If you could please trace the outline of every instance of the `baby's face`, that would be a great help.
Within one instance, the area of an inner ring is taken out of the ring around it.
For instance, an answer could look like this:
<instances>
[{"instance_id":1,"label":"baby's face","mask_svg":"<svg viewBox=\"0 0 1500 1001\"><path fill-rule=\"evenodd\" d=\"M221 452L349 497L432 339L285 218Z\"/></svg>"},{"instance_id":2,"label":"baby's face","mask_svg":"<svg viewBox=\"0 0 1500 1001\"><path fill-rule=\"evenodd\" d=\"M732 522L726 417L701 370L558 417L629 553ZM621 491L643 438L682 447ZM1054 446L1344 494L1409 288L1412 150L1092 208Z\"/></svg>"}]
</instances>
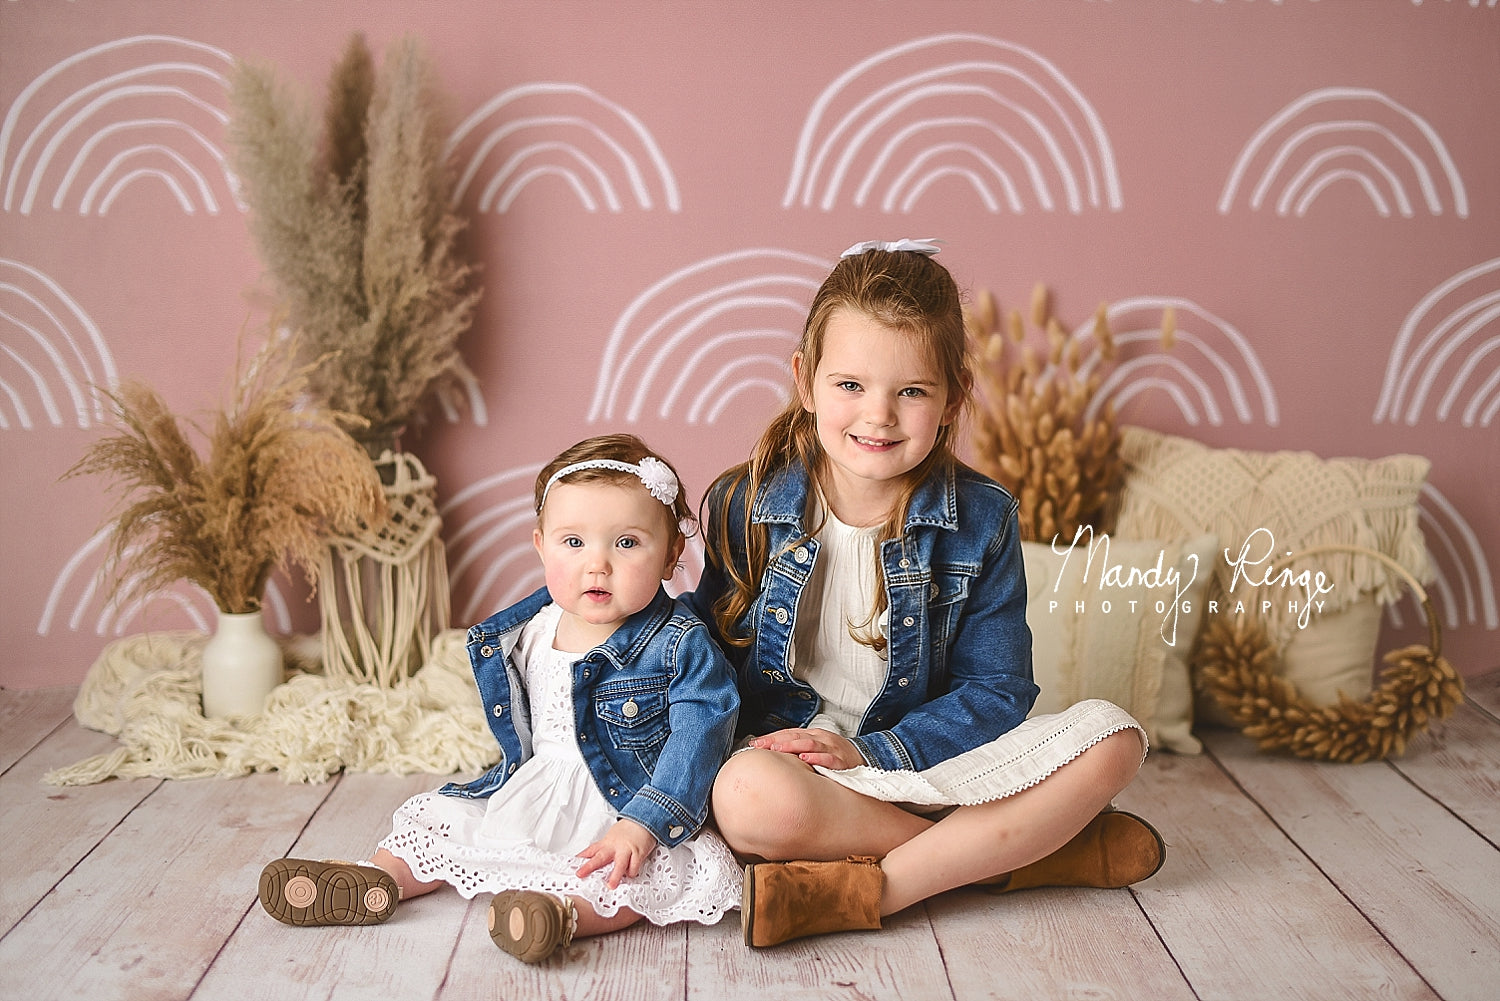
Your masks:
<instances>
[{"instance_id":1,"label":"baby's face","mask_svg":"<svg viewBox=\"0 0 1500 1001\"><path fill-rule=\"evenodd\" d=\"M671 579L681 548L668 531L670 511L638 484L598 481L581 483L557 483L548 493L533 539L543 564L547 589L564 614L558 630L558 647L581 652L601 643L631 615L649 605L663 580Z\"/></svg>"}]
</instances>

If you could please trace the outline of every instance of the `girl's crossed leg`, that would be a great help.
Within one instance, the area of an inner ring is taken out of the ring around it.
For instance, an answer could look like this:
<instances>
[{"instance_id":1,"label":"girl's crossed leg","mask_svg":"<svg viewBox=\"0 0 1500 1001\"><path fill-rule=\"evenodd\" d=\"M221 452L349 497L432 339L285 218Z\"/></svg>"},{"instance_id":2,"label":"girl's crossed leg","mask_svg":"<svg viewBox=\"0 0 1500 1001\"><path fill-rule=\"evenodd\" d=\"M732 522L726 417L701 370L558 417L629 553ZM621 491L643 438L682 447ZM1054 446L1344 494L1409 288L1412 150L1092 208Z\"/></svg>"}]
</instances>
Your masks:
<instances>
[{"instance_id":1,"label":"girl's crossed leg","mask_svg":"<svg viewBox=\"0 0 1500 1001\"><path fill-rule=\"evenodd\" d=\"M880 858L879 915L888 915L942 891L998 877L1001 885L1058 852L1095 819L1138 773L1142 744L1135 731L1121 731L1102 739L1040 783L1004 799L956 808L937 822L850 790L822 775L794 755L755 748L738 753L722 767L713 791L714 818L721 833L737 854L775 861L798 859L833 862L857 855ZM1056 876L1015 880L1028 887L1054 881L1072 885L1120 885L1118 874L1105 871L1068 872L1066 868L1107 869L1107 853L1088 851L1080 859L1051 864Z\"/></svg>"}]
</instances>

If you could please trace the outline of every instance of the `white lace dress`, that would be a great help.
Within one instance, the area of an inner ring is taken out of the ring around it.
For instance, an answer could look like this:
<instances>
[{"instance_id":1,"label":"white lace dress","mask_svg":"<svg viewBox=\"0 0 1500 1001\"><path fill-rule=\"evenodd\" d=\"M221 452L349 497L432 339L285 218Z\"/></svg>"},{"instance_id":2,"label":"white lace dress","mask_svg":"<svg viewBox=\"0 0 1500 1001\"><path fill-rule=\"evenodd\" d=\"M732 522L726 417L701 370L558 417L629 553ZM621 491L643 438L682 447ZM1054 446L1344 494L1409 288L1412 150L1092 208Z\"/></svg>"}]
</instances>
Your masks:
<instances>
[{"instance_id":1,"label":"white lace dress","mask_svg":"<svg viewBox=\"0 0 1500 1001\"><path fill-rule=\"evenodd\" d=\"M433 793L415 795L395 811L391 833L379 845L408 864L419 881L448 881L466 898L507 889L538 890L584 898L600 916L614 916L622 906L659 925L688 920L711 924L739 905L742 872L723 840L709 828L671 848L659 845L643 864L639 875L609 889L606 868L581 879L575 874L582 861L576 854L603 836L619 818L598 790L576 743L570 680L573 655L552 648L560 610L557 605L548 605L523 627L516 653L530 699L533 731L533 754L500 789L487 799L473 800Z\"/></svg>"}]
</instances>

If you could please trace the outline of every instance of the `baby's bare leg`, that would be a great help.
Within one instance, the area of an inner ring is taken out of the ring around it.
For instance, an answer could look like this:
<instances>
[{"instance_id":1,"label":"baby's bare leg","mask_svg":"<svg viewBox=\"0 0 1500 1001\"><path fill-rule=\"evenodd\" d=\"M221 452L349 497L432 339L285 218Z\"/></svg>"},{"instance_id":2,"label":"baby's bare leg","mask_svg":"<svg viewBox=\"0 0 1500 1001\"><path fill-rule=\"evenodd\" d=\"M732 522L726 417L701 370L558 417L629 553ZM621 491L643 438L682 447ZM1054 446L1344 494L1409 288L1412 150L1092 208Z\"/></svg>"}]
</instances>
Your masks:
<instances>
[{"instance_id":1,"label":"baby's bare leg","mask_svg":"<svg viewBox=\"0 0 1500 1001\"><path fill-rule=\"evenodd\" d=\"M640 920L641 915L633 911L623 908L611 917L604 917L596 913L589 902L579 897L570 898L578 914L578 924L574 935L574 939L604 934L626 928Z\"/></svg>"},{"instance_id":2,"label":"baby's bare leg","mask_svg":"<svg viewBox=\"0 0 1500 1001\"><path fill-rule=\"evenodd\" d=\"M406 863L386 850L382 848L377 850L370 860L370 863L386 871L395 879L400 890L401 899L405 900L431 892L447 884L440 880L425 883L418 881Z\"/></svg>"}]
</instances>

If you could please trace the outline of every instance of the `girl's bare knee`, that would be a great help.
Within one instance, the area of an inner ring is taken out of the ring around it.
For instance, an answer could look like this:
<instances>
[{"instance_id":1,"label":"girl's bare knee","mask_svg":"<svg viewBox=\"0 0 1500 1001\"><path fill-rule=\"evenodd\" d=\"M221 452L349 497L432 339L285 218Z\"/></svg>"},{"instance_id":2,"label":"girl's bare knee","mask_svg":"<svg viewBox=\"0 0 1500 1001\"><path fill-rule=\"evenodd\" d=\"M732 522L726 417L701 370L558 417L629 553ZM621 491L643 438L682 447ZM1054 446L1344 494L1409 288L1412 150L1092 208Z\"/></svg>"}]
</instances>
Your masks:
<instances>
[{"instance_id":1,"label":"girl's bare knee","mask_svg":"<svg viewBox=\"0 0 1500 1001\"><path fill-rule=\"evenodd\" d=\"M778 855L778 846L808 825L809 813L803 778L812 772L797 759L772 751L752 749L734 755L721 768L713 786L712 806L715 825L728 844L738 853L773 858Z\"/></svg>"},{"instance_id":2,"label":"girl's bare knee","mask_svg":"<svg viewBox=\"0 0 1500 1001\"><path fill-rule=\"evenodd\" d=\"M1116 732L1103 739L1092 749L1101 781L1113 788L1115 792L1122 790L1135 778L1142 764L1143 750L1142 741L1138 732L1132 729Z\"/></svg>"}]
</instances>

